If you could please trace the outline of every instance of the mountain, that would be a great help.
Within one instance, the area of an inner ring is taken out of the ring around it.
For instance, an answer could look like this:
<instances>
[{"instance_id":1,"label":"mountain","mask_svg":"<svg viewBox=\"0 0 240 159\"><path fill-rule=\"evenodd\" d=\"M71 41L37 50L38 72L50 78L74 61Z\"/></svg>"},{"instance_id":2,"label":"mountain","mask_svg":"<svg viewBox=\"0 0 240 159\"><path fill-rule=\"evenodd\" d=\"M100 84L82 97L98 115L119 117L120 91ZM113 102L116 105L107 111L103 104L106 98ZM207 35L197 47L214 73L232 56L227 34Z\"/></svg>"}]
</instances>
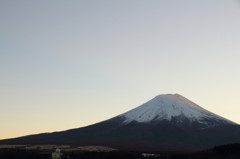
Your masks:
<instances>
[{"instance_id":1,"label":"mountain","mask_svg":"<svg viewBox=\"0 0 240 159\"><path fill-rule=\"evenodd\" d=\"M229 120L215 114L201 107L182 96L178 94L168 94L157 96L151 100L140 106L127 112L105 121L89 126L60 132L37 134L11 139L1 140L0 144L60 144L83 145L99 145L113 147L126 150L151 151L185 151L196 150L211 147L216 145L220 145L240 142L240 126L237 124Z\"/></svg>"}]
</instances>

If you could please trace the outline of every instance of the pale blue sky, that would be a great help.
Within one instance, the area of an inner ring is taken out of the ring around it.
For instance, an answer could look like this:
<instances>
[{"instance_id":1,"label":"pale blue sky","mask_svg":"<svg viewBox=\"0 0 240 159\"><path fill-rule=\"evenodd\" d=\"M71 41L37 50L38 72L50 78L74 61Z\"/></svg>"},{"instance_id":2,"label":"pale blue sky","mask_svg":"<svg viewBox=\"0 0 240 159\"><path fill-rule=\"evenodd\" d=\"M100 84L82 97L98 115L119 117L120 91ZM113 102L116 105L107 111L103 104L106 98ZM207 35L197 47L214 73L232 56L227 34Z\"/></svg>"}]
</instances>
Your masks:
<instances>
[{"instance_id":1,"label":"pale blue sky","mask_svg":"<svg viewBox=\"0 0 240 159\"><path fill-rule=\"evenodd\" d=\"M79 127L107 119L136 107L159 94L172 93L178 93L207 109L236 122L240 123L240 70L240 29L240 3L236 0L125 0L118 1L114 0L105 0L65 1L29 0L15 1L1 0L0 5L0 107L0 124L1 130L0 139L36 133L56 131Z\"/></svg>"}]
</instances>

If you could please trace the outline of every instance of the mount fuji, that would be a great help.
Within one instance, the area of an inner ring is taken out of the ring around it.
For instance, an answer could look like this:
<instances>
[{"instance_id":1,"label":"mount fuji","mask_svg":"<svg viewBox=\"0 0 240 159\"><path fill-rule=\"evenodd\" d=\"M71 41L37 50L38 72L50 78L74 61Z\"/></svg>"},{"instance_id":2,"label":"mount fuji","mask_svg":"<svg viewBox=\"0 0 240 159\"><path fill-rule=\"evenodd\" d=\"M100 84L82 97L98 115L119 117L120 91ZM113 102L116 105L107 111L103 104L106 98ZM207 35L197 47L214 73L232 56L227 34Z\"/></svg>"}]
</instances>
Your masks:
<instances>
[{"instance_id":1,"label":"mount fuji","mask_svg":"<svg viewBox=\"0 0 240 159\"><path fill-rule=\"evenodd\" d=\"M124 150L151 151L167 151L172 150L185 151L197 150L223 144L240 143L240 125L213 113L201 107L184 97L178 94L166 94L157 96L144 104L127 112L110 119L85 127L58 132L37 134L11 139L1 140L0 144L54 144L87 145L97 145L113 147Z\"/></svg>"}]
</instances>

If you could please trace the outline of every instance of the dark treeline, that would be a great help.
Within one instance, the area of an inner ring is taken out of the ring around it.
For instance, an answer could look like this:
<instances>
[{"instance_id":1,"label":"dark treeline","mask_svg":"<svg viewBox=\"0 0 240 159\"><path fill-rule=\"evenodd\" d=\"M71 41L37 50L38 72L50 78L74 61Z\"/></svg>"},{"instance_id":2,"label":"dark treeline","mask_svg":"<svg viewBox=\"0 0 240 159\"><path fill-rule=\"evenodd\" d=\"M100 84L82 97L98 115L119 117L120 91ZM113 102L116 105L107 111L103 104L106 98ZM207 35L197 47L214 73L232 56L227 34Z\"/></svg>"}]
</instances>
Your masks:
<instances>
[{"instance_id":1,"label":"dark treeline","mask_svg":"<svg viewBox=\"0 0 240 159\"><path fill-rule=\"evenodd\" d=\"M232 144L219 146L215 147L214 148L191 154L171 155L170 159L240 159L240 144L235 143L237 144Z\"/></svg>"},{"instance_id":2,"label":"dark treeline","mask_svg":"<svg viewBox=\"0 0 240 159\"><path fill-rule=\"evenodd\" d=\"M0 149L0 159L51 159L51 156L48 154L44 154L34 151L27 151L23 149Z\"/></svg>"},{"instance_id":3,"label":"dark treeline","mask_svg":"<svg viewBox=\"0 0 240 159\"><path fill-rule=\"evenodd\" d=\"M240 144L233 144L229 145L226 145L215 147L211 149L195 153L189 154L164 154L154 157L143 157L141 153L133 152L124 152L120 151L110 152L65 152L63 156L62 155L62 159L240 159ZM0 149L0 159L51 159L51 153L42 152L38 151L32 151L21 149Z\"/></svg>"},{"instance_id":4,"label":"dark treeline","mask_svg":"<svg viewBox=\"0 0 240 159\"><path fill-rule=\"evenodd\" d=\"M81 153L73 152L75 153L66 154L65 157L67 159L69 158L74 159L141 159L142 157L142 155L138 153L128 152L123 152L117 151L119 152L89 152Z\"/></svg>"}]
</instances>

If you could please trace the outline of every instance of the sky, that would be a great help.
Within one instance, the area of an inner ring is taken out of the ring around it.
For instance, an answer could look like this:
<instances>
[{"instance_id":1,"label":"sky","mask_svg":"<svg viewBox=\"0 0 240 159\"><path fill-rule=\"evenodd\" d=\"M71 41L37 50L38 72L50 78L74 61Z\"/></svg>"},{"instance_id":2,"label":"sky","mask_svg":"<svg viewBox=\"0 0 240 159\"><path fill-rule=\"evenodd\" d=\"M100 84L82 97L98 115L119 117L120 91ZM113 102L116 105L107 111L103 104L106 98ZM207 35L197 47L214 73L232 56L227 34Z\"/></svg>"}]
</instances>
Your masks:
<instances>
[{"instance_id":1,"label":"sky","mask_svg":"<svg viewBox=\"0 0 240 159\"><path fill-rule=\"evenodd\" d=\"M160 94L177 93L182 95L208 110L240 124L240 61L240 1L234 0L138 0L83 0L79 1L75 0L70 1L56 0L24 0L20 1L8 0L0 0L0 120L0 139L10 138L39 133L58 131L81 127L105 120L121 114L142 104Z\"/></svg>"}]
</instances>

